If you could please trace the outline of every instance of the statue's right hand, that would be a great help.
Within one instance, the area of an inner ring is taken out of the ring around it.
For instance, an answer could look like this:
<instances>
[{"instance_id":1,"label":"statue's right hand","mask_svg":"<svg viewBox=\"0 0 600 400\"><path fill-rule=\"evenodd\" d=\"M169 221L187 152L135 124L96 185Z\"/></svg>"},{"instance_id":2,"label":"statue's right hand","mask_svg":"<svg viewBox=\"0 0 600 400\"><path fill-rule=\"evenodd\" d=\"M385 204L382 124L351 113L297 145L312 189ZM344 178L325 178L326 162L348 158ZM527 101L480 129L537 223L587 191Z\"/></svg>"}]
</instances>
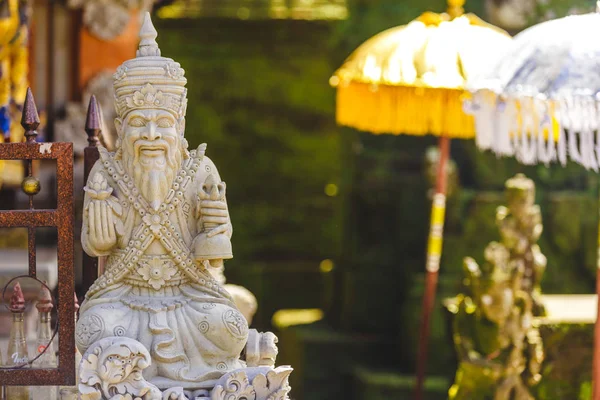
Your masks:
<instances>
[{"instance_id":1,"label":"statue's right hand","mask_svg":"<svg viewBox=\"0 0 600 400\"><path fill-rule=\"evenodd\" d=\"M103 251L109 250L116 245L117 241L113 211L107 201L92 199L88 206L88 235L90 243L98 250Z\"/></svg>"}]
</instances>

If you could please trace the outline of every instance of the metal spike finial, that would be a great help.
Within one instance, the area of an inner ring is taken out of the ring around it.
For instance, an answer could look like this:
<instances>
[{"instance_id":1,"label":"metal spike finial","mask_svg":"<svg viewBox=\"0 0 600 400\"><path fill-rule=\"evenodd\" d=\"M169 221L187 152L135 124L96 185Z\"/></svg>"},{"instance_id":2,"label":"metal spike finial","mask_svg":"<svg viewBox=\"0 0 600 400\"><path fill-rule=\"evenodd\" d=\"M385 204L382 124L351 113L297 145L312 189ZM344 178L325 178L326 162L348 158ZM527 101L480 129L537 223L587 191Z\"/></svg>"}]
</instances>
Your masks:
<instances>
[{"instance_id":1,"label":"metal spike finial","mask_svg":"<svg viewBox=\"0 0 600 400\"><path fill-rule=\"evenodd\" d=\"M146 12L144 16L144 20L141 27L139 35L141 40L140 39L139 48L136 54L137 57L145 57L160 56L161 52L156 41L158 34L152 22L151 17L149 12Z\"/></svg>"},{"instance_id":2,"label":"metal spike finial","mask_svg":"<svg viewBox=\"0 0 600 400\"><path fill-rule=\"evenodd\" d=\"M37 134L36 129L40 126L40 121L36 105L35 104L35 100L32 93L31 88L28 88L25 100L23 107L22 115L21 124L25 130L25 136L28 143L35 143L36 138Z\"/></svg>"},{"instance_id":3,"label":"metal spike finial","mask_svg":"<svg viewBox=\"0 0 600 400\"><path fill-rule=\"evenodd\" d=\"M96 95L92 95L89 102L85 126L85 130L88 136L88 142L90 147L97 147L99 143L99 136L101 133L101 114L100 107L95 96Z\"/></svg>"}]
</instances>

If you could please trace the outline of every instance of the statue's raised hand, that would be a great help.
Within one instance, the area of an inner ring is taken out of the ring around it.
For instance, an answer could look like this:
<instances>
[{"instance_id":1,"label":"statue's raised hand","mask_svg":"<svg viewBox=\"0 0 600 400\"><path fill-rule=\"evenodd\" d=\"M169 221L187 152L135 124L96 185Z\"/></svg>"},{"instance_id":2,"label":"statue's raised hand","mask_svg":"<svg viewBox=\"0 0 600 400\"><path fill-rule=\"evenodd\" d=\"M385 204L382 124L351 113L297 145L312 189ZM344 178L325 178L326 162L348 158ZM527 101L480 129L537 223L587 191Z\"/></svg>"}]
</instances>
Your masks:
<instances>
[{"instance_id":1,"label":"statue's raised hand","mask_svg":"<svg viewBox=\"0 0 600 400\"><path fill-rule=\"evenodd\" d=\"M97 250L102 251L109 250L117 244L117 234L121 225L120 219L115 218L114 214L121 215L121 208L117 200L111 194L113 190L109 185L105 177L100 173L96 173L84 189L88 195L90 200L86 207L88 224L88 237L90 242Z\"/></svg>"},{"instance_id":2,"label":"statue's raised hand","mask_svg":"<svg viewBox=\"0 0 600 400\"><path fill-rule=\"evenodd\" d=\"M214 175L209 175L205 183L203 184L198 196L200 204L199 209L203 224L209 238L224 233L231 237L231 230L232 230L225 198L226 186L225 182L216 182Z\"/></svg>"}]
</instances>

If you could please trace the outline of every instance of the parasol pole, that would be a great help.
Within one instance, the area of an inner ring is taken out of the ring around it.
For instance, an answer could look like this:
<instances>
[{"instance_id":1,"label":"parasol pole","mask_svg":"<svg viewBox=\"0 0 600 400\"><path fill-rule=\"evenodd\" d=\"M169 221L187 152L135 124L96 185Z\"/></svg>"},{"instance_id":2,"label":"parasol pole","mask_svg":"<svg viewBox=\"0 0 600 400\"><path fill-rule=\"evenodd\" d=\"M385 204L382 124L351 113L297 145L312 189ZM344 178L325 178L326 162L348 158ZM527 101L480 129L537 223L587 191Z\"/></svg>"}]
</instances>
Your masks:
<instances>
[{"instance_id":1,"label":"parasol pole","mask_svg":"<svg viewBox=\"0 0 600 400\"><path fill-rule=\"evenodd\" d=\"M415 395L414 400L422 400L426 368L430 325L435 299L442 248L447 185L447 175L446 166L449 155L450 139L448 136L442 135L439 140L439 161L436 179L435 193L433 197L430 224L430 229L427 248L426 265L425 288L422 305L422 317L419 335L419 344L417 357L416 378Z\"/></svg>"},{"instance_id":2,"label":"parasol pole","mask_svg":"<svg viewBox=\"0 0 600 400\"><path fill-rule=\"evenodd\" d=\"M436 182L435 193L433 197L430 221L430 229L427 248L426 263L425 287L422 305L422 317L419 334L419 342L417 358L415 395L414 400L422 400L426 370L430 325L435 300L442 249L443 239L443 233L446 205L447 179L447 162L449 157L450 143L450 137L442 134L439 140L439 161ZM448 7L447 13L452 20L464 14L464 0L447 0Z\"/></svg>"},{"instance_id":3,"label":"parasol pole","mask_svg":"<svg viewBox=\"0 0 600 400\"><path fill-rule=\"evenodd\" d=\"M594 343L593 360L592 383L592 389L593 395L592 400L600 400L600 222L599 220L598 233L597 265L596 289L597 301L597 315L594 330ZM600 195L600 186L599 188L599 197ZM600 8L600 1L599 6Z\"/></svg>"}]
</instances>

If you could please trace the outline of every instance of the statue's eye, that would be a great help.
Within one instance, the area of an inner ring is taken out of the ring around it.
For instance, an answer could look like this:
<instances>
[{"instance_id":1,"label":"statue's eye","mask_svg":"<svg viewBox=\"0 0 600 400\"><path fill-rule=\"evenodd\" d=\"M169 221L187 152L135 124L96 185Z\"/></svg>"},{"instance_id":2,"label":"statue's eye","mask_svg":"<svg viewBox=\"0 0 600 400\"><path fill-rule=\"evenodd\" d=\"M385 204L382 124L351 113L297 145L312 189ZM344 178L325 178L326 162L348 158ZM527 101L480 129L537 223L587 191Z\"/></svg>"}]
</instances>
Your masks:
<instances>
[{"instance_id":1,"label":"statue's eye","mask_svg":"<svg viewBox=\"0 0 600 400\"><path fill-rule=\"evenodd\" d=\"M142 118L138 117L134 117L129 121L129 125L133 127L143 127L146 125L146 121Z\"/></svg>"},{"instance_id":2,"label":"statue's eye","mask_svg":"<svg viewBox=\"0 0 600 400\"><path fill-rule=\"evenodd\" d=\"M170 118L162 117L164 118L159 118L157 122L157 126L160 128L168 128L172 127L174 123L173 122Z\"/></svg>"}]
</instances>

